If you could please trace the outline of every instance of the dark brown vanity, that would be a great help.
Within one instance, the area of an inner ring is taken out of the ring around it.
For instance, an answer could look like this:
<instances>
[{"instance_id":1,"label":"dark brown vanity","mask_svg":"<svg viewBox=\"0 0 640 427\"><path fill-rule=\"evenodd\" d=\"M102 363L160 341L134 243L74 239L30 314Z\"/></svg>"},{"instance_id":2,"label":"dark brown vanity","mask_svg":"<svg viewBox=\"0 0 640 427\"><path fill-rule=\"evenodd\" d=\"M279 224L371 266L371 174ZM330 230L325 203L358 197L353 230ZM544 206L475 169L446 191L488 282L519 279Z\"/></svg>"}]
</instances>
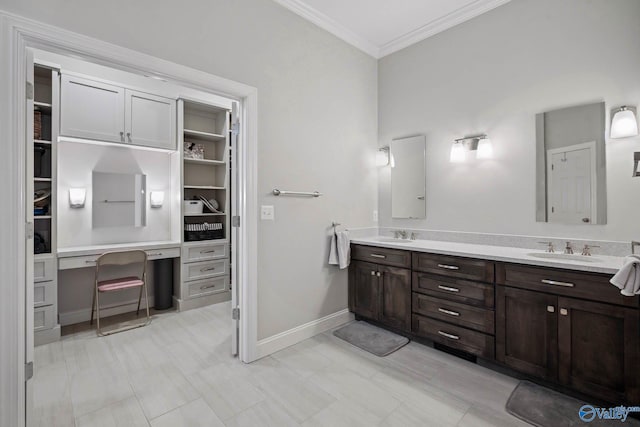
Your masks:
<instances>
[{"instance_id":1,"label":"dark brown vanity","mask_svg":"<svg viewBox=\"0 0 640 427\"><path fill-rule=\"evenodd\" d=\"M349 274L349 308L360 318L371 320L394 331L416 338L421 338L445 347L518 372L529 378L536 379L617 405L624 403L637 405L640 399L640 297L624 297L609 282L611 275L454 256L353 244Z\"/></svg>"}]
</instances>

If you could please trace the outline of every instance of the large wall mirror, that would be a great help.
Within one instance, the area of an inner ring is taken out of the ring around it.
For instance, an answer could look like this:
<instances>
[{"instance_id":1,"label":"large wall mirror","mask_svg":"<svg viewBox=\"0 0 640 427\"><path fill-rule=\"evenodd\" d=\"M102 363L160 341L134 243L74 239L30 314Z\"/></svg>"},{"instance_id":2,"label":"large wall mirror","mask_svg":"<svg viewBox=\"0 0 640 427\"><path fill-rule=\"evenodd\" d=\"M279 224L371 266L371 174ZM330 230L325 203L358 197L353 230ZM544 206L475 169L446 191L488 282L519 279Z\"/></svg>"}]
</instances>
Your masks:
<instances>
[{"instance_id":1,"label":"large wall mirror","mask_svg":"<svg viewBox=\"0 0 640 427\"><path fill-rule=\"evenodd\" d=\"M418 219L426 217L426 142L425 135L392 140L390 148L391 164L391 186L392 218L413 218Z\"/></svg>"},{"instance_id":2,"label":"large wall mirror","mask_svg":"<svg viewBox=\"0 0 640 427\"><path fill-rule=\"evenodd\" d=\"M606 170L605 149L605 102L599 102L540 113L536 115L536 169L536 215L537 221L570 224L606 224Z\"/></svg>"},{"instance_id":3,"label":"large wall mirror","mask_svg":"<svg viewBox=\"0 0 640 427\"><path fill-rule=\"evenodd\" d=\"M92 211L92 228L117 227L142 227L146 225L146 176L141 174L130 174L99 172L93 171L92 176L92 192L93 196Z\"/></svg>"}]
</instances>

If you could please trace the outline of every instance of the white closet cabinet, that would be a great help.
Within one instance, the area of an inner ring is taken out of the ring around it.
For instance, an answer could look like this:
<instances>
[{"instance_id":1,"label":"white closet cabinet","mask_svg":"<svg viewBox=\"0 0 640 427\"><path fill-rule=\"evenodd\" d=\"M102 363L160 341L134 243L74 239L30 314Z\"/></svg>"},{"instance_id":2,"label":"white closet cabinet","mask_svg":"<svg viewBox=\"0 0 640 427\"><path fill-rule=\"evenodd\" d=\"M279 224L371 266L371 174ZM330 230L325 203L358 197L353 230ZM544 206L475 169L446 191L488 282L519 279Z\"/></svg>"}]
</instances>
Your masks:
<instances>
[{"instance_id":1,"label":"white closet cabinet","mask_svg":"<svg viewBox=\"0 0 640 427\"><path fill-rule=\"evenodd\" d=\"M124 98L125 90L120 87L73 76L63 74L61 81L61 112L60 135L112 142L125 142L124 137Z\"/></svg>"},{"instance_id":2,"label":"white closet cabinet","mask_svg":"<svg viewBox=\"0 0 640 427\"><path fill-rule=\"evenodd\" d=\"M172 150L176 150L176 101L172 99L78 77L63 74L62 78L61 97L60 134L64 136L160 148Z\"/></svg>"},{"instance_id":3,"label":"white closet cabinet","mask_svg":"<svg viewBox=\"0 0 640 427\"><path fill-rule=\"evenodd\" d=\"M126 142L137 145L176 150L176 132L175 128L176 114L176 101L167 98L126 89L125 94L125 112Z\"/></svg>"}]
</instances>

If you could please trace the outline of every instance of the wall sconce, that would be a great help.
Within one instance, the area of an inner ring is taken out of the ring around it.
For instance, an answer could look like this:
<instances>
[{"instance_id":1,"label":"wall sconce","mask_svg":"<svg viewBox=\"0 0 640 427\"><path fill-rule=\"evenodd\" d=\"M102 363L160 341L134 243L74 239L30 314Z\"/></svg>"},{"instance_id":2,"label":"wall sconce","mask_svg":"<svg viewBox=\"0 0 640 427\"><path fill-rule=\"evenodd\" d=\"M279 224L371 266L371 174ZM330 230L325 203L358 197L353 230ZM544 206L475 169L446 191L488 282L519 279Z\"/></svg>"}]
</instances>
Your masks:
<instances>
[{"instance_id":1,"label":"wall sconce","mask_svg":"<svg viewBox=\"0 0 640 427\"><path fill-rule=\"evenodd\" d=\"M478 135L476 136L468 137L457 139L454 142L451 148L450 157L450 162L455 163L461 163L465 161L467 152L476 150L478 159L487 159L493 157L493 149L491 141L486 135Z\"/></svg>"},{"instance_id":2,"label":"wall sconce","mask_svg":"<svg viewBox=\"0 0 640 427\"><path fill-rule=\"evenodd\" d=\"M616 110L613 116L610 129L610 138L615 139L635 136L638 135L638 126L634 108L632 108L625 106L623 106Z\"/></svg>"},{"instance_id":3,"label":"wall sconce","mask_svg":"<svg viewBox=\"0 0 640 427\"><path fill-rule=\"evenodd\" d=\"M83 208L85 204L86 194L86 188L69 188L69 204L71 208Z\"/></svg>"},{"instance_id":4,"label":"wall sconce","mask_svg":"<svg viewBox=\"0 0 640 427\"><path fill-rule=\"evenodd\" d=\"M150 194L150 206L153 208L158 208L162 207L164 200L164 192L162 191L151 191Z\"/></svg>"},{"instance_id":5,"label":"wall sconce","mask_svg":"<svg viewBox=\"0 0 640 427\"><path fill-rule=\"evenodd\" d=\"M390 159L390 150L389 146L386 146L379 148L376 154L376 166L381 167L389 165Z\"/></svg>"}]
</instances>

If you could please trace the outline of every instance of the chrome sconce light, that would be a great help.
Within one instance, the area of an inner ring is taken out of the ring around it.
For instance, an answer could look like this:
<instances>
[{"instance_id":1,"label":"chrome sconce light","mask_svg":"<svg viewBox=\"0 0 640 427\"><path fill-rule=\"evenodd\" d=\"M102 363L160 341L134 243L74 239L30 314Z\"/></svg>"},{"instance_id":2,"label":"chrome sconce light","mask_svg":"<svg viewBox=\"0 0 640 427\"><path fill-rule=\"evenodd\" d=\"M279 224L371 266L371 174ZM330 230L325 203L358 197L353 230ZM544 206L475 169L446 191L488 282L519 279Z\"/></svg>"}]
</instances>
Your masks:
<instances>
[{"instance_id":1,"label":"chrome sconce light","mask_svg":"<svg viewBox=\"0 0 640 427\"><path fill-rule=\"evenodd\" d=\"M381 167L389 165L390 161L390 150L389 146L385 146L379 148L376 154L376 166Z\"/></svg>"},{"instance_id":2,"label":"chrome sconce light","mask_svg":"<svg viewBox=\"0 0 640 427\"><path fill-rule=\"evenodd\" d=\"M69 188L69 204L71 208L83 208L85 204L86 194L86 188Z\"/></svg>"},{"instance_id":3,"label":"chrome sconce light","mask_svg":"<svg viewBox=\"0 0 640 427\"><path fill-rule=\"evenodd\" d=\"M635 108L626 106L622 106L615 111L612 118L610 130L610 138L614 139L630 137L638 135L638 125L635 112Z\"/></svg>"},{"instance_id":4,"label":"chrome sconce light","mask_svg":"<svg viewBox=\"0 0 640 427\"><path fill-rule=\"evenodd\" d=\"M150 194L150 206L153 208L159 208L163 206L164 200L164 192L162 191L151 191Z\"/></svg>"},{"instance_id":5,"label":"chrome sconce light","mask_svg":"<svg viewBox=\"0 0 640 427\"><path fill-rule=\"evenodd\" d=\"M493 149L491 141L485 134L474 136L461 138L455 140L451 148L450 157L450 162L455 163L463 163L466 159L466 153L472 151L476 151L476 155L478 159L487 159L493 157Z\"/></svg>"}]
</instances>

